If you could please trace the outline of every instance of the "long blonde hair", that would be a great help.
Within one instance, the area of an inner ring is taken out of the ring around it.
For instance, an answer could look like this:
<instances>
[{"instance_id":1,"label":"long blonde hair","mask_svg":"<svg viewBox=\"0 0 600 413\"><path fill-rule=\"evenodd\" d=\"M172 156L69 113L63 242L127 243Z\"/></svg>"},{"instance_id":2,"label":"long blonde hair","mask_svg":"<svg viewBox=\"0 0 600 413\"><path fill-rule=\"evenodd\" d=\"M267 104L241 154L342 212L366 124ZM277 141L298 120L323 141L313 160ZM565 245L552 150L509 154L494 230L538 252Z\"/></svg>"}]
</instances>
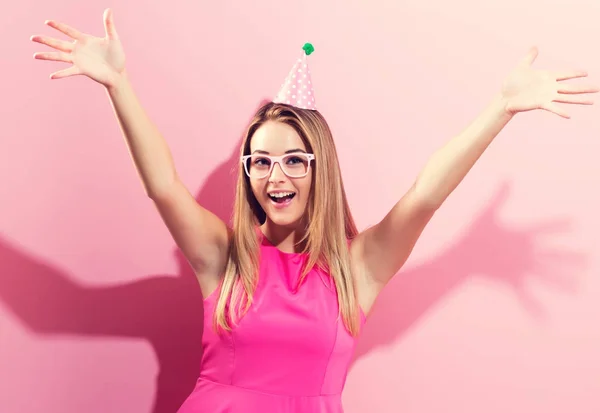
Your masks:
<instances>
[{"instance_id":1,"label":"long blonde hair","mask_svg":"<svg viewBox=\"0 0 600 413\"><path fill-rule=\"evenodd\" d=\"M342 180L336 150L331 131L324 117L317 111L300 109L284 104L267 103L258 110L248 128L240 149L240 156L250 153L250 140L258 128L267 121L277 121L292 126L303 140L308 150L314 152L312 192L307 205L307 228L303 240L308 257L300 278L301 282L314 265L329 272L336 288L339 308L344 325L351 334L356 336L359 332L360 318L355 284L352 276L348 243L358 232L349 208ZM217 328L230 331L232 326L249 309L258 280L259 260L259 241L255 227L265 222L266 215L253 194L249 180L239 162L232 226L232 235L228 259L214 314L214 323Z\"/></svg>"}]
</instances>

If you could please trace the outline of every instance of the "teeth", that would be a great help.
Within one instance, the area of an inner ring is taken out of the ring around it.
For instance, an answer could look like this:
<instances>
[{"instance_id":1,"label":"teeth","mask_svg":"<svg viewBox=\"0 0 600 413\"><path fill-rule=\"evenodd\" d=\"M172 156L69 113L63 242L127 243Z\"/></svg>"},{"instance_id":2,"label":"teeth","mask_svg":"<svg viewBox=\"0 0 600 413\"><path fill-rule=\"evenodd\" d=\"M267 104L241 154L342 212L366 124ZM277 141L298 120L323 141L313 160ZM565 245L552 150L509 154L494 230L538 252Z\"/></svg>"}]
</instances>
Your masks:
<instances>
[{"instance_id":1,"label":"teeth","mask_svg":"<svg viewBox=\"0 0 600 413\"><path fill-rule=\"evenodd\" d=\"M271 193L270 196L276 198L282 198L286 196L288 196L294 194L293 192L279 192L277 193Z\"/></svg>"}]
</instances>

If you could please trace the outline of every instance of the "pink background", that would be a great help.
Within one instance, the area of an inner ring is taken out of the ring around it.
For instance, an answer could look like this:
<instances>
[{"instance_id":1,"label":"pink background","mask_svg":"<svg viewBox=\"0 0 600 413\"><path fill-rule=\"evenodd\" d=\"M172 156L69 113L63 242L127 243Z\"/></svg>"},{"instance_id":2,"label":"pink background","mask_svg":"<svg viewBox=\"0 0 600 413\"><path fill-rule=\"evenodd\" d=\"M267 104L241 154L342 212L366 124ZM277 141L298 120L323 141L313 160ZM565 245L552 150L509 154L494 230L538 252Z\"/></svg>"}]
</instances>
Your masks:
<instances>
[{"instance_id":1,"label":"pink background","mask_svg":"<svg viewBox=\"0 0 600 413\"><path fill-rule=\"evenodd\" d=\"M31 34L53 33L42 24L48 18L64 20L87 32L102 35L102 10L110 5L127 52L129 71L141 100L169 142L182 177L201 202L222 216L227 216L232 194L230 170L235 162L238 141L250 116L263 99L273 96L306 40L316 45L310 60L318 104L335 131L348 194L361 229L378 221L409 186L428 156L474 117L498 90L503 78L532 44L541 48L536 67L588 69L594 82L600 81L599 2L588 0L333 1L115 1L111 2L63 0L48 2L22 0L3 7L0 35L1 112L0 171L0 413L173 412L190 390L198 372L201 310L200 293L137 178L103 89L85 77L50 82L48 74L65 65L33 61L32 53L45 49L28 41ZM371 316L349 376L344 399L347 413L520 412L559 412L598 413L600 409L600 287L599 107L571 108L570 122L544 112L521 114L509 125L428 227L404 271L389 285Z\"/></svg>"}]
</instances>

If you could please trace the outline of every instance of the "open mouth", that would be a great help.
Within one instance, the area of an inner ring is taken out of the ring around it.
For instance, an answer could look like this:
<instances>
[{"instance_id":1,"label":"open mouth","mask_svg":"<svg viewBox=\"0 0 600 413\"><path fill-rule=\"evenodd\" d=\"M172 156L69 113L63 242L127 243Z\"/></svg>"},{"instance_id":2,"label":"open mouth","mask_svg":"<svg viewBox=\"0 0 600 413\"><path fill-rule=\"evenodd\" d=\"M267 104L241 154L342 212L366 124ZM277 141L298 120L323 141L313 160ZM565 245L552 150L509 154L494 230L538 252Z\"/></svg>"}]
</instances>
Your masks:
<instances>
[{"instance_id":1,"label":"open mouth","mask_svg":"<svg viewBox=\"0 0 600 413\"><path fill-rule=\"evenodd\" d=\"M270 199L274 202L278 204L283 204L288 203L293 199L296 194L295 192L276 192L268 194Z\"/></svg>"}]
</instances>

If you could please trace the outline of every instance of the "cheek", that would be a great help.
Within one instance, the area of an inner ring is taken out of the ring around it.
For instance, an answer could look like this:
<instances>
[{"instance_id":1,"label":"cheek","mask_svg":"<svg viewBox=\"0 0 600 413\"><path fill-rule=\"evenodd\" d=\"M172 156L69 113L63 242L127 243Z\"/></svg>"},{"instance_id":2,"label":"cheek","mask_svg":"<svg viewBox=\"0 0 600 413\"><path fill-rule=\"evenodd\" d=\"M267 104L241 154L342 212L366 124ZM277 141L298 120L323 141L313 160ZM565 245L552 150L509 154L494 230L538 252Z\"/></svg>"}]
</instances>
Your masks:
<instances>
[{"instance_id":1,"label":"cheek","mask_svg":"<svg viewBox=\"0 0 600 413\"><path fill-rule=\"evenodd\" d=\"M308 200L309 199L311 195L312 185L312 180L310 176L307 176L303 181L298 183L298 187L299 191L303 194L303 199Z\"/></svg>"}]
</instances>

